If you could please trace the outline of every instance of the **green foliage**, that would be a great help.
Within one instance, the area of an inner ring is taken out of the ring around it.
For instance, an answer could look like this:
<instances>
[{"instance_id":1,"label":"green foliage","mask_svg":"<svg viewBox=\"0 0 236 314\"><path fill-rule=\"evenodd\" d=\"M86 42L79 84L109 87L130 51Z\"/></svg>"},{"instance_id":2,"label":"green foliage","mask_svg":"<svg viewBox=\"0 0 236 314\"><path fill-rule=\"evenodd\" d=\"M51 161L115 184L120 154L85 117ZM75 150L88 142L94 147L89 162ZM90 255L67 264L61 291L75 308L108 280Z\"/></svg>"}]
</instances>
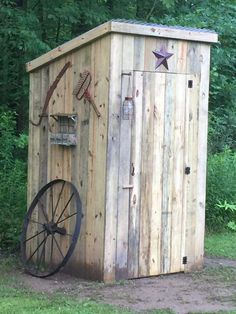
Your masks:
<instances>
[{"instance_id":1,"label":"green foliage","mask_svg":"<svg viewBox=\"0 0 236 314\"><path fill-rule=\"evenodd\" d=\"M21 10L14 5L15 1L0 1L0 44L1 48L0 61L0 101L2 110L12 110L18 112L17 121L17 129L20 131L26 129L27 124L23 123L27 120L28 112L28 78L25 72L25 63L31 59L49 49L49 47L40 39L38 30L39 28L39 22L36 16L22 10Z\"/></svg>"},{"instance_id":2,"label":"green foliage","mask_svg":"<svg viewBox=\"0 0 236 314\"><path fill-rule=\"evenodd\" d=\"M10 112L0 113L0 176L1 180L0 189L0 248L13 250L18 247L20 233L26 205L26 162L21 159L26 159L25 152L27 145L27 139L26 135L22 134L19 136L15 136L16 120L16 115ZM19 158L20 155L23 158Z\"/></svg>"},{"instance_id":3,"label":"green foliage","mask_svg":"<svg viewBox=\"0 0 236 314\"><path fill-rule=\"evenodd\" d=\"M223 233L211 234L206 234L205 241L205 251L206 255L211 256L225 257L227 258L236 259L236 233L230 232L225 232Z\"/></svg>"},{"instance_id":4,"label":"green foliage","mask_svg":"<svg viewBox=\"0 0 236 314\"><path fill-rule=\"evenodd\" d=\"M236 204L236 152L234 152L229 149L225 149L223 152L219 153L209 156L208 161L207 189L207 197L206 218L207 226L209 230L221 230L231 221L236 221L236 210L230 210L228 206L220 206L223 204Z\"/></svg>"},{"instance_id":5,"label":"green foliage","mask_svg":"<svg viewBox=\"0 0 236 314\"><path fill-rule=\"evenodd\" d=\"M216 205L217 207L222 208L228 212L233 213L231 214L236 215L236 205L234 204L228 204L226 200L224 203L220 203ZM227 227L232 231L236 231L236 220L234 221L232 220L227 223Z\"/></svg>"}]
</instances>

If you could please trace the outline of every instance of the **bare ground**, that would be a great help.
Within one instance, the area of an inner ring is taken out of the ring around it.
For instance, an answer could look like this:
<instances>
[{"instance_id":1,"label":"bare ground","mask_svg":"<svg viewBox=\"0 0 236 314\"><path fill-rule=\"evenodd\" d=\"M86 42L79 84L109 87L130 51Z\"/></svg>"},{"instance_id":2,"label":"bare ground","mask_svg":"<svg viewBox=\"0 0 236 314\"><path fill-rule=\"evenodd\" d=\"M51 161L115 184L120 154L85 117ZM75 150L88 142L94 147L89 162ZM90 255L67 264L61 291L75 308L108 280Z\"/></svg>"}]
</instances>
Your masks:
<instances>
[{"instance_id":1,"label":"bare ground","mask_svg":"<svg viewBox=\"0 0 236 314\"><path fill-rule=\"evenodd\" d=\"M235 310L236 314L236 260L223 259L219 258L205 258L205 265L202 271L186 274L182 273L155 277L124 281L108 285L75 278L63 273L58 274L46 279L35 278L25 274L20 271L16 274L23 285L28 287L33 290L47 294L57 293L57 292L72 296L75 298L89 298L98 302L121 306L127 308L143 313L155 309L171 309L176 313L183 314L193 312L211 312Z\"/></svg>"}]
</instances>

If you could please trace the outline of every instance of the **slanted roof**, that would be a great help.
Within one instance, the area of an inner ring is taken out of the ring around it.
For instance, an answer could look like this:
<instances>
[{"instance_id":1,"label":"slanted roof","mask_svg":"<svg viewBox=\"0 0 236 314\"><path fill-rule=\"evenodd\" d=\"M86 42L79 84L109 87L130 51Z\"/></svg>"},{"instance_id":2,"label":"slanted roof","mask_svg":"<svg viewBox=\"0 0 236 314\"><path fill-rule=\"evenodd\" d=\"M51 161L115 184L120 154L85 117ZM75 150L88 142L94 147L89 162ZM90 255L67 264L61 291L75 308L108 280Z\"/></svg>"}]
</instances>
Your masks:
<instances>
[{"instance_id":1,"label":"slanted roof","mask_svg":"<svg viewBox=\"0 0 236 314\"><path fill-rule=\"evenodd\" d=\"M26 68L28 72L32 71L71 51L76 49L81 46L109 33L119 33L166 38L203 42L210 43L215 43L218 41L218 37L217 33L211 30L203 29L190 28L178 26L168 26L150 23L140 22L131 20L116 19L107 22L77 37L54 49L31 61L26 64Z\"/></svg>"}]
</instances>

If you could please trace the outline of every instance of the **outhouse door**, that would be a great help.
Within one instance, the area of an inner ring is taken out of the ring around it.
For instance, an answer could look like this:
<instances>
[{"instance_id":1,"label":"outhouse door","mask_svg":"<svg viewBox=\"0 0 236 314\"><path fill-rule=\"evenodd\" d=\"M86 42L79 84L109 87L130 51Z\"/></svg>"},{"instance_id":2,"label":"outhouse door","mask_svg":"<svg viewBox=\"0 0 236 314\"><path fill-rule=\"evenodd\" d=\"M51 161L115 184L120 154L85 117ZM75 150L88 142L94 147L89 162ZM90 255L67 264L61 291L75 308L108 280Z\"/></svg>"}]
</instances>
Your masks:
<instances>
[{"instance_id":1,"label":"outhouse door","mask_svg":"<svg viewBox=\"0 0 236 314\"><path fill-rule=\"evenodd\" d=\"M134 106L134 114L132 119L127 120L122 118L120 128L120 148L117 241L117 265L121 272L126 269L130 278L155 275L159 274L183 271L186 260L186 247L195 245L187 242L189 233L194 232L191 225L186 226L186 215L193 215L194 209L193 203L196 199L195 195L196 191L195 182L197 167L198 99L199 80L193 75L135 71L130 73L122 73L122 100L132 91Z\"/></svg>"}]
</instances>

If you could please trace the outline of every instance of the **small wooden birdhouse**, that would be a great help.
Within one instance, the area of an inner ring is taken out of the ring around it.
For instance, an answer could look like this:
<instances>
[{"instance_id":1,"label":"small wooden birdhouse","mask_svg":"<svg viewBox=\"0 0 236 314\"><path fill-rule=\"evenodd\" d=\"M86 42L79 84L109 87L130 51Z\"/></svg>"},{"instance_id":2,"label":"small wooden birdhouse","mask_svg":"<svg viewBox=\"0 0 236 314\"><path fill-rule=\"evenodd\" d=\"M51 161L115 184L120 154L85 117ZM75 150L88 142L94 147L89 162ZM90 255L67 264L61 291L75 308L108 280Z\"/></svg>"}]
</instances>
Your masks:
<instances>
[{"instance_id":1,"label":"small wooden birdhouse","mask_svg":"<svg viewBox=\"0 0 236 314\"><path fill-rule=\"evenodd\" d=\"M43 215L35 211L28 234L46 234L41 243L29 238L26 255L33 260L47 263L49 256L55 265L60 256L70 258L65 269L75 275L96 280L110 281L186 271L202 267L204 248L205 197L206 180L207 124L210 56L210 44L217 42L217 33L208 30L166 26L121 20L112 20L52 50L27 64L27 69L30 73L30 110L28 180L28 200L29 204L44 185L56 179L61 179L73 184L72 194L64 193L64 181L55 181L62 184L61 191L49 186L51 192L37 208L42 210ZM72 235L79 227L73 223L73 206L67 203L78 192L82 205L82 215L80 233L74 252L67 255L71 237L74 246L77 238ZM37 244L42 251L34 254ZM70 205L71 214L64 214Z\"/></svg>"}]
</instances>

